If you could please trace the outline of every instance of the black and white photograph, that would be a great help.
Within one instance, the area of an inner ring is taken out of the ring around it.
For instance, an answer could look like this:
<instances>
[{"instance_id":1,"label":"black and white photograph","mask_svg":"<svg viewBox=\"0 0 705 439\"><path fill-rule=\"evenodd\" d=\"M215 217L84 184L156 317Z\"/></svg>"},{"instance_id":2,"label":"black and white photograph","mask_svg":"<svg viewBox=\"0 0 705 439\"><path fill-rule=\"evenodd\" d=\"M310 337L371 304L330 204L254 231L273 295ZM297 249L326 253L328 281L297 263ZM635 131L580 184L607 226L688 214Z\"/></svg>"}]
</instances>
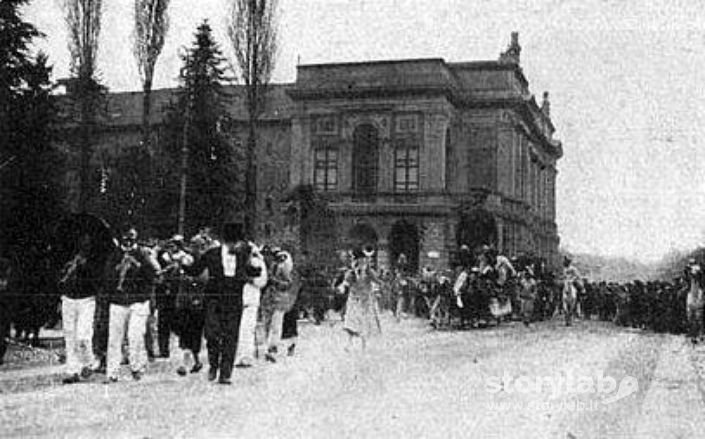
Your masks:
<instances>
[{"instance_id":1,"label":"black and white photograph","mask_svg":"<svg viewBox=\"0 0 705 439\"><path fill-rule=\"evenodd\" d=\"M0 438L307 438L650 439L705 438L705 10L704 0L0 0Z\"/></svg>"}]
</instances>

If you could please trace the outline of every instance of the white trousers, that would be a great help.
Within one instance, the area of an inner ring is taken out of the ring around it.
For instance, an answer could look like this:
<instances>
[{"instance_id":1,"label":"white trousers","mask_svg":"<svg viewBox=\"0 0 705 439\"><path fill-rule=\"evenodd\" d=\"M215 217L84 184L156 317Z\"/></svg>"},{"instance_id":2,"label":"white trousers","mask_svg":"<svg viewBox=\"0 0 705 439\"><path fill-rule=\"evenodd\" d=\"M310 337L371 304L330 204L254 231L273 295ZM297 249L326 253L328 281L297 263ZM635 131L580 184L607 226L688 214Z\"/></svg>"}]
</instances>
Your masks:
<instances>
[{"instance_id":1,"label":"white trousers","mask_svg":"<svg viewBox=\"0 0 705 439\"><path fill-rule=\"evenodd\" d=\"M254 361L255 353L255 336L257 321L257 316L259 307L254 305L244 306L239 331L238 345L237 350L237 356L235 364L250 364Z\"/></svg>"},{"instance_id":2,"label":"white trousers","mask_svg":"<svg viewBox=\"0 0 705 439\"><path fill-rule=\"evenodd\" d=\"M91 297L79 299L72 299L62 295L62 318L63 332L65 340L66 362L66 369L68 373L72 374L81 372L84 367L93 367L96 362L93 352L92 340L94 329L94 318L96 303L95 297Z\"/></svg>"},{"instance_id":3,"label":"white trousers","mask_svg":"<svg viewBox=\"0 0 705 439\"><path fill-rule=\"evenodd\" d=\"M147 356L145 344L145 337L147 320L150 314L149 301L125 305L110 304L109 334L107 360L107 377L117 378L122 358L122 351L123 341L127 332L130 368L134 372L142 372L146 369L147 361Z\"/></svg>"},{"instance_id":4,"label":"white trousers","mask_svg":"<svg viewBox=\"0 0 705 439\"><path fill-rule=\"evenodd\" d=\"M283 323L283 319L286 312L279 310L274 310L269 322L269 326L267 329L267 345L269 349L274 348L278 348L281 342Z\"/></svg>"}]
</instances>

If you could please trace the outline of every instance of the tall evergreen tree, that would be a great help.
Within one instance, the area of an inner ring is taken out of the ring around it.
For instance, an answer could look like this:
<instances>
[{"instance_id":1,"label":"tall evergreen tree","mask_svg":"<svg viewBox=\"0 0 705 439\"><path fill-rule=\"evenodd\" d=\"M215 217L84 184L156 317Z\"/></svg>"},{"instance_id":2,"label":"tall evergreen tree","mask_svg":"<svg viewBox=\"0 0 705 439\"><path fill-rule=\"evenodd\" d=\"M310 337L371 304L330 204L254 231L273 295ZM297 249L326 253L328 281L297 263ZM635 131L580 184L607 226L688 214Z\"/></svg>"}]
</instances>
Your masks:
<instances>
[{"instance_id":1,"label":"tall evergreen tree","mask_svg":"<svg viewBox=\"0 0 705 439\"><path fill-rule=\"evenodd\" d=\"M0 252L10 256L16 262L16 271L22 281L19 291L28 293L49 292L41 284L48 281L46 274L40 271L41 262L47 255L46 250L53 236L51 226L61 213L61 195L59 191L62 168L62 156L52 143L52 125L55 115L55 110L49 77L51 69L44 54L32 55L29 50L33 39L41 36L34 26L22 20L20 10L26 0L3 0L0 4L0 110L0 224ZM31 303L42 305L46 301L41 298ZM41 308L32 312L41 318Z\"/></svg>"},{"instance_id":2,"label":"tall evergreen tree","mask_svg":"<svg viewBox=\"0 0 705 439\"><path fill-rule=\"evenodd\" d=\"M237 153L228 140L222 121L227 118L227 108L228 96L224 87L229 81L225 74L225 59L213 37L210 25L206 21L198 27L193 45L182 57L184 64L180 73L180 86L176 101L169 112L167 124L171 141L165 142L174 148L166 152L168 157L164 162L178 165L171 168L185 174L185 232L207 225L218 226L228 220L238 206L240 191ZM157 171L159 179L164 186L161 191L172 200L177 193L181 199L180 174L176 176L163 169ZM184 157L186 166L183 170L179 169ZM162 207L166 204L163 198Z\"/></svg>"},{"instance_id":3,"label":"tall evergreen tree","mask_svg":"<svg viewBox=\"0 0 705 439\"><path fill-rule=\"evenodd\" d=\"M15 143L13 136L15 132L11 124L15 119L13 115L19 100L24 81L24 77L32 66L32 59L30 55L29 48L32 39L42 35L32 24L23 21L19 11L20 7L26 4L28 0L3 0L0 4L0 140L0 167L6 167L10 163L6 161L12 159L10 145Z\"/></svg>"},{"instance_id":4,"label":"tall evergreen tree","mask_svg":"<svg viewBox=\"0 0 705 439\"><path fill-rule=\"evenodd\" d=\"M33 57L30 52L30 45L33 39L42 35L33 25L22 20L20 9L27 0L8 0L0 3L0 125L1 132L0 139L0 240L2 247L10 248L14 245L25 245L48 236L47 224L60 208L60 195L57 191L61 161L51 141L51 124L55 113L49 77L52 68L47 65L47 58L43 54Z\"/></svg>"}]
</instances>

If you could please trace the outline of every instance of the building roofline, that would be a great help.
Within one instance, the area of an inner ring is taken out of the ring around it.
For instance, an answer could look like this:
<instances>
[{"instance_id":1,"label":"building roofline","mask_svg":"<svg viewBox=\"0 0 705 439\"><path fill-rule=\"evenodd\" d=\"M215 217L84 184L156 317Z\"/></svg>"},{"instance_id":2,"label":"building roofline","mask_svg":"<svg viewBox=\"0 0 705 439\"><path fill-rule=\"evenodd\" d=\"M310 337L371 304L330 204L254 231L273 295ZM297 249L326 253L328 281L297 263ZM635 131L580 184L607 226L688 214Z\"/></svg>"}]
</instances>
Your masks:
<instances>
[{"instance_id":1,"label":"building roofline","mask_svg":"<svg viewBox=\"0 0 705 439\"><path fill-rule=\"evenodd\" d=\"M113 91L108 91L108 96L127 95L142 95L144 92L140 89L135 90ZM267 84L267 87L278 88L291 88L295 86L294 82L279 82ZM155 88L151 90L151 93L168 92L174 92L180 89L180 86L175 86L173 87L169 87ZM243 84L232 83L230 84L222 84L222 88L229 89L243 88L247 87Z\"/></svg>"},{"instance_id":2,"label":"building roofline","mask_svg":"<svg viewBox=\"0 0 705 439\"><path fill-rule=\"evenodd\" d=\"M439 63L448 66L448 63L443 58L435 57L430 58L417 58L395 59L374 60L368 61L359 61L343 62L325 63L303 64L297 66L297 69L320 68L343 67L363 66L372 65L388 65L393 64L416 63L426 63L430 62Z\"/></svg>"}]
</instances>

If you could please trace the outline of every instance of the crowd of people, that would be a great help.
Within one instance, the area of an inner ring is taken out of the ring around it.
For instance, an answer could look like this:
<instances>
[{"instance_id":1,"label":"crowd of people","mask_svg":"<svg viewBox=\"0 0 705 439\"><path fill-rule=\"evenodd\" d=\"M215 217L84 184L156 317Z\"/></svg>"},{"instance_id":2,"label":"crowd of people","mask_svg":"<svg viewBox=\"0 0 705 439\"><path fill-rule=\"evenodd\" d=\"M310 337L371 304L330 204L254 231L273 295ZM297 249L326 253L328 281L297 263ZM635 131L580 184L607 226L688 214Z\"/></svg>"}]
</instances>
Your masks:
<instances>
[{"instance_id":1,"label":"crowd of people","mask_svg":"<svg viewBox=\"0 0 705 439\"><path fill-rule=\"evenodd\" d=\"M118 382L121 363L127 361L134 380L140 380L147 367L150 356L170 358L172 339L178 339L179 357L176 372L180 375L199 372L204 366L200 358L202 338L206 339L208 355L208 380L230 384L233 367L251 367L256 353L256 329L259 320L263 321L266 335L266 360L276 362L281 347L293 355L295 343L297 317L293 311L300 284L289 252L275 246L259 246L245 239L242 224L225 225L218 241L207 228L202 230L187 243L183 236L177 235L164 242L139 242L136 229L128 230L105 262L92 259L91 238L87 235L81 237L76 254L66 266L59 283L62 296L62 322L66 348L67 384L78 382L97 372L105 372L105 383Z\"/></svg>"},{"instance_id":2,"label":"crowd of people","mask_svg":"<svg viewBox=\"0 0 705 439\"><path fill-rule=\"evenodd\" d=\"M677 334L686 333L693 342L700 340L703 334L703 291L705 287L705 275L701 267L694 259L690 260L682 275L670 281L642 281L622 282L591 281L582 277L570 258L565 258L562 272L556 274L548 271L541 260L518 257L506 258L487 245L475 254L463 245L460 251L459 263L455 270L433 271L425 268L414 274L404 269L404 254L392 274L383 277L383 289L390 293L380 293L380 302L399 317L410 314L429 319L433 327L452 326L474 328L508 320L522 320L527 327L534 321L552 319L561 314L569 325L574 318L612 322L616 325ZM575 291L574 301L568 300L567 288Z\"/></svg>"},{"instance_id":3,"label":"crowd of people","mask_svg":"<svg viewBox=\"0 0 705 439\"><path fill-rule=\"evenodd\" d=\"M61 296L61 317L66 350L66 385L82 381L97 373L104 373L106 384L119 381L121 365L128 363L133 380L141 379L152 357L176 357L176 374L200 373L204 366L200 354L204 337L207 344L208 379L229 385L233 368L250 368L258 355L258 346L264 345L264 360L277 363L279 356L295 354L298 318L306 314L318 323L325 318L327 309L340 312L351 350L358 340L364 350L369 338L382 333L380 313L388 310L398 322L409 316L427 318L434 327L476 328L512 319L530 326L533 322L563 315L568 326L574 318L609 321L616 324L660 332L687 333L694 344L702 338L705 274L697 262L691 259L682 276L670 282L591 282L582 277L570 259L565 257L563 271L557 275L547 270L544 261L530 258L508 258L487 245L476 251L461 245L457 267L438 271L427 267L415 271L402 253L389 270L377 269L374 247L361 246L342 252L338 269L297 271L291 253L274 245L257 245L244 237L242 224L226 224L218 238L206 227L188 240L178 234L165 241L141 240L135 228L126 231L108 254L97 255L93 238L88 234L78 237L75 254L65 265L57 282ZM0 260L0 290L7 290L9 266ZM9 319L2 318L3 334L9 333Z\"/></svg>"}]
</instances>

